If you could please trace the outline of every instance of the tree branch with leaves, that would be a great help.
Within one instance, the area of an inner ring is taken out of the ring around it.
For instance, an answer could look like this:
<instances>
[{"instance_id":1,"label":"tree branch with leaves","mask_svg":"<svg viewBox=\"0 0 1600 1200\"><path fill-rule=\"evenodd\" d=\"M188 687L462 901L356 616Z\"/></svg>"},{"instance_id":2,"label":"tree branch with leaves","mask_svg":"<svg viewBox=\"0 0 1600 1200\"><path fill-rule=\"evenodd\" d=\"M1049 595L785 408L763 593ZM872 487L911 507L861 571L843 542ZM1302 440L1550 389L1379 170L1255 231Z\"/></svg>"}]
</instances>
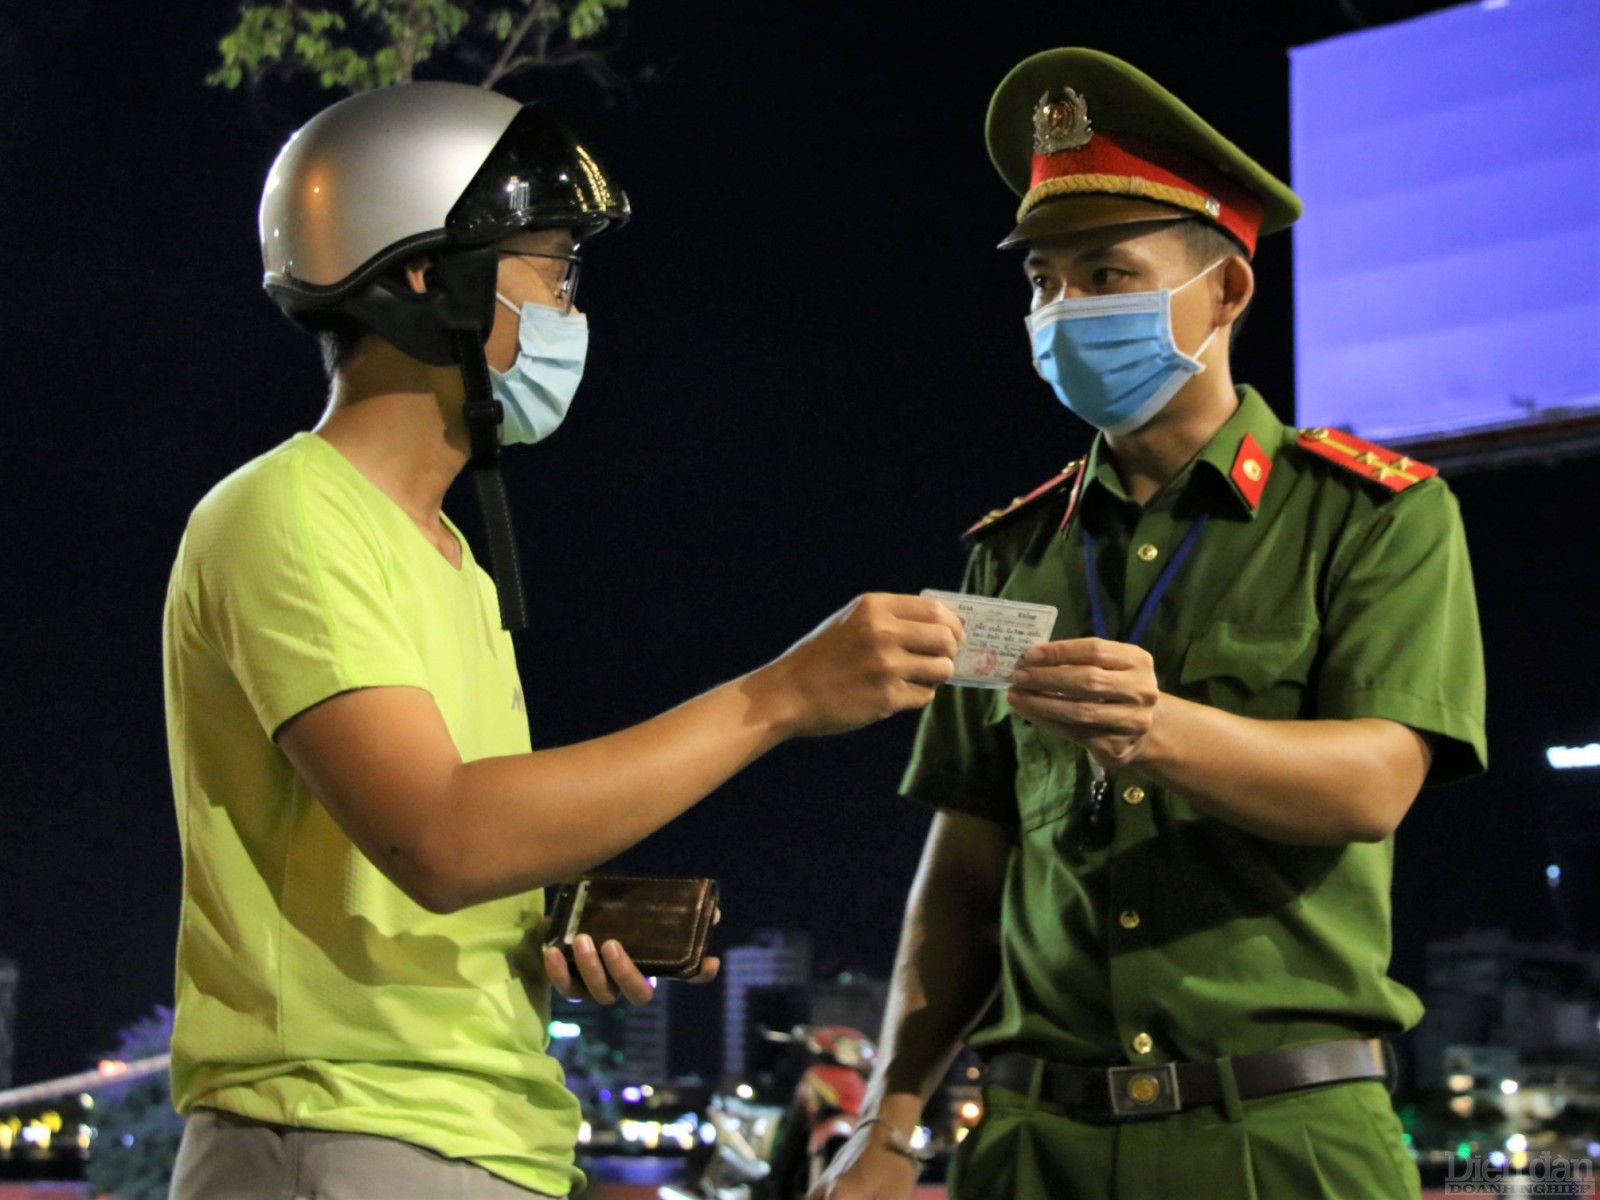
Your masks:
<instances>
[{"instance_id":1,"label":"tree branch with leaves","mask_svg":"<svg viewBox=\"0 0 1600 1200\"><path fill-rule=\"evenodd\" d=\"M412 80L418 67L426 64L440 76L462 78L489 88L512 76L540 68L581 65L602 82L607 82L602 50L593 43L610 26L612 13L626 9L630 0L513 0L511 4L491 5L469 0L348 0L317 8L295 0L241 6L238 24L219 41L222 63L205 82L230 89L276 77L310 76L324 88L341 88L353 93Z\"/></svg>"}]
</instances>

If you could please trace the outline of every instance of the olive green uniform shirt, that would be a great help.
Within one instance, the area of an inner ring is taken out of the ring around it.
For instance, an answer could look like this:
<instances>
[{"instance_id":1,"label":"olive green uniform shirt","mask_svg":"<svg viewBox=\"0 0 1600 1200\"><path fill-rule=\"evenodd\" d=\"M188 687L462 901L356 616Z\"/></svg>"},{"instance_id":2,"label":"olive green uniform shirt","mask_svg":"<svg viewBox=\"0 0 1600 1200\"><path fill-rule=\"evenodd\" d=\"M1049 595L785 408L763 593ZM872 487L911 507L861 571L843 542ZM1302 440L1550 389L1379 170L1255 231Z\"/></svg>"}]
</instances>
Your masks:
<instances>
[{"instance_id":1,"label":"olive green uniform shirt","mask_svg":"<svg viewBox=\"0 0 1600 1200\"><path fill-rule=\"evenodd\" d=\"M1283 844L1244 832L1130 768L1110 775L1116 832L1106 850L1082 850L1073 834L1091 784L1084 751L1015 717L1000 690L943 688L923 717L903 791L932 805L1002 823L1018 837L1003 889L1001 992L968 1042L987 1053L1013 1049L1058 1061L1096 1065L1214 1059L1318 1040L1397 1033L1417 1023L1422 1007L1413 993L1390 978L1392 841L1331 847ZM1106 620L1118 639L1198 513L1210 518L1143 636L1164 692L1254 719L1387 718L1429 735L1433 750L1430 784L1474 774L1485 766L1483 658L1468 557L1455 499L1437 475L1398 493L1303 448L1253 390L1241 387L1239 408L1193 461L1143 509L1127 497L1100 438L1089 455L1077 510L1063 533L1064 486L988 529L971 554L963 591L1058 606L1057 641L1093 635L1084 561L1084 529L1092 534ZM1272 463L1257 506L1230 476L1247 433Z\"/></svg>"}]
</instances>

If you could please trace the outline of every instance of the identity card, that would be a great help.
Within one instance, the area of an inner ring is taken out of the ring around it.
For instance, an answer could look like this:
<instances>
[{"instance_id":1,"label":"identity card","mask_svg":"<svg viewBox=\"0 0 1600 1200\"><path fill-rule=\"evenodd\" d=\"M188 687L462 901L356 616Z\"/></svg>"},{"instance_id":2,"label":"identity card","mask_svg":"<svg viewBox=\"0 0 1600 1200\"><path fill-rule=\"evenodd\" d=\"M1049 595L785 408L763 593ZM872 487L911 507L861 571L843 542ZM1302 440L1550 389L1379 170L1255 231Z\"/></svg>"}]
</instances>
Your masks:
<instances>
[{"instance_id":1,"label":"identity card","mask_svg":"<svg viewBox=\"0 0 1600 1200\"><path fill-rule=\"evenodd\" d=\"M925 588L920 595L938 600L953 612L962 622L967 638L954 659L955 674L950 682L957 685L999 689L1007 688L1021 657L1031 646L1050 640L1057 614L1055 606L1010 601Z\"/></svg>"}]
</instances>

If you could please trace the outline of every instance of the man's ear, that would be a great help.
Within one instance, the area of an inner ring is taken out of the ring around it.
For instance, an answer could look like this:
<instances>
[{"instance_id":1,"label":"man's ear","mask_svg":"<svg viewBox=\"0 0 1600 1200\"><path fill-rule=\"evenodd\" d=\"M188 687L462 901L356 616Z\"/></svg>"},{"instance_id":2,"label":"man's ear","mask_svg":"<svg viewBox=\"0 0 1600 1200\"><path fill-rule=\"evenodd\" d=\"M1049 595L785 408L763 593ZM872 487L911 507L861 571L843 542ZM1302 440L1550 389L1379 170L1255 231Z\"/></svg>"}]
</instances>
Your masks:
<instances>
[{"instance_id":1,"label":"man's ear","mask_svg":"<svg viewBox=\"0 0 1600 1200\"><path fill-rule=\"evenodd\" d=\"M418 258L406 264L404 270L406 280L412 291L418 294L423 294L430 290L430 285L428 277L434 265L431 259L424 258Z\"/></svg>"}]
</instances>

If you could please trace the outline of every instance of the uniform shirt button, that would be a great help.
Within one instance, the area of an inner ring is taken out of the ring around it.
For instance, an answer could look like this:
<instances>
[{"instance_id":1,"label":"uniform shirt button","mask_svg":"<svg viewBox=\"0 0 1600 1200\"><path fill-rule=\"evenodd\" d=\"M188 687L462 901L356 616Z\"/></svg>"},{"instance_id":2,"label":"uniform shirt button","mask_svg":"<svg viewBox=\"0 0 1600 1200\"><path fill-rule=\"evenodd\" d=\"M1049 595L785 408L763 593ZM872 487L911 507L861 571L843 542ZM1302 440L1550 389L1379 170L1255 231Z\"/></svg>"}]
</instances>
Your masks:
<instances>
[{"instance_id":1,"label":"uniform shirt button","mask_svg":"<svg viewBox=\"0 0 1600 1200\"><path fill-rule=\"evenodd\" d=\"M1143 802L1146 795L1145 791L1140 787L1136 786L1131 786L1124 790L1123 797L1126 804L1133 805L1137 805Z\"/></svg>"},{"instance_id":2,"label":"uniform shirt button","mask_svg":"<svg viewBox=\"0 0 1600 1200\"><path fill-rule=\"evenodd\" d=\"M1133 1051L1140 1055L1147 1055L1153 1050L1154 1044L1152 1037L1147 1033L1141 1032L1134 1036L1131 1043Z\"/></svg>"},{"instance_id":3,"label":"uniform shirt button","mask_svg":"<svg viewBox=\"0 0 1600 1200\"><path fill-rule=\"evenodd\" d=\"M1141 924L1141 919L1138 913L1134 910L1129 909L1121 913L1119 917L1119 923L1125 929L1131 930L1136 928Z\"/></svg>"},{"instance_id":4,"label":"uniform shirt button","mask_svg":"<svg viewBox=\"0 0 1600 1200\"><path fill-rule=\"evenodd\" d=\"M1160 551L1154 544L1146 543L1139 546L1136 552L1139 559L1145 562L1153 562L1159 555Z\"/></svg>"}]
</instances>

